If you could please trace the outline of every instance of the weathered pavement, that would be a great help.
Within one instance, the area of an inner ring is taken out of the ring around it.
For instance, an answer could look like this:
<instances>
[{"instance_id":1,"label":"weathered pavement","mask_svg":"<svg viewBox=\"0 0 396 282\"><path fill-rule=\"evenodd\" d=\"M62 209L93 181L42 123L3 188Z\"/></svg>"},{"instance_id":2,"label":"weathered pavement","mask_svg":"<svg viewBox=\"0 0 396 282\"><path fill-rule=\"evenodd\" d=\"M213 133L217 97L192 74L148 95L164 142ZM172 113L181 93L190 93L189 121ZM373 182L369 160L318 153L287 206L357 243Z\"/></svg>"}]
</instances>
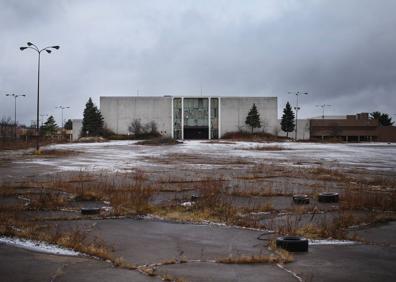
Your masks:
<instances>
[{"instance_id":1,"label":"weathered pavement","mask_svg":"<svg viewBox=\"0 0 396 282\"><path fill-rule=\"evenodd\" d=\"M107 281L113 281L126 282L134 281L138 282L155 281L159 281L159 279L152 278L143 275L135 271L112 268L111 264L105 262L83 257L73 257L53 255L35 252L5 245L0 243L0 255L1 259L0 268L0 279L2 282L37 281L82 281L86 282Z\"/></svg>"},{"instance_id":2,"label":"weathered pavement","mask_svg":"<svg viewBox=\"0 0 396 282\"><path fill-rule=\"evenodd\" d=\"M166 274L190 281L299 281L290 273L274 264L232 265L214 263L212 259L234 255L269 254L264 242L256 239L261 232L220 226L208 225L182 224L150 220L118 219L120 220L94 220L57 222L61 226L78 225L83 228L90 228L93 236L98 236L114 248L115 255L122 257L135 264L151 264L173 259L177 261L183 258L189 260L199 260L195 262L180 263L158 266L156 272L162 275ZM382 245L383 237L396 233L396 224L392 223L364 229L364 234L370 234L371 243L350 245L324 245L310 246L309 252L304 254L295 254L295 261L284 266L306 281L395 281L396 271L394 264L396 260L396 245ZM0 244L0 273L1 281L159 281L159 278L151 278L135 271L115 268L108 263L84 257L71 257L43 254Z\"/></svg>"}]
</instances>

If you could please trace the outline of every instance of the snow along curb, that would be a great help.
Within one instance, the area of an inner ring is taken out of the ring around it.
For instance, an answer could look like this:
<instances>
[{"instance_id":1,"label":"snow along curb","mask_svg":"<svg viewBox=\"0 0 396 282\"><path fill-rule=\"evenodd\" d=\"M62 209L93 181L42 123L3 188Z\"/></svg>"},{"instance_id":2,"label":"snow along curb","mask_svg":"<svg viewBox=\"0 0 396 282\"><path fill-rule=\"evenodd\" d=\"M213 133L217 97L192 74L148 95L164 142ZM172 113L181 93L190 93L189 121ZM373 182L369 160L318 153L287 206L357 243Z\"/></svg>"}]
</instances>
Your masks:
<instances>
[{"instance_id":1,"label":"snow along curb","mask_svg":"<svg viewBox=\"0 0 396 282\"><path fill-rule=\"evenodd\" d=\"M5 244L25 249L33 251L51 254L70 256L78 256L82 254L80 253L70 249L63 248L53 244L49 244L41 241L30 240L8 237L1 236L0 239L0 245L1 243Z\"/></svg>"},{"instance_id":2,"label":"snow along curb","mask_svg":"<svg viewBox=\"0 0 396 282\"><path fill-rule=\"evenodd\" d=\"M357 244L359 243L355 241L345 240L309 240L309 245L350 245Z\"/></svg>"}]
</instances>

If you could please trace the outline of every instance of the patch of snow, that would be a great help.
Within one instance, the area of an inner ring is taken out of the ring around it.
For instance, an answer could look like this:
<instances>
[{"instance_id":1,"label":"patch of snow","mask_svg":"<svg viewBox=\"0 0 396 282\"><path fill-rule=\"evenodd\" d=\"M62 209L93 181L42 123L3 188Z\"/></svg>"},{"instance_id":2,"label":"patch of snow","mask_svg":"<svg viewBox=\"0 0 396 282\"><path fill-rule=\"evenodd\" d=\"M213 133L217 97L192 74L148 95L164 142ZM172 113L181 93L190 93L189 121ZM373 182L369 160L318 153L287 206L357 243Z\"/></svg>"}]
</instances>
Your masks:
<instances>
[{"instance_id":1,"label":"patch of snow","mask_svg":"<svg viewBox=\"0 0 396 282\"><path fill-rule=\"evenodd\" d=\"M104 206L100 208L105 212L111 212L113 208L108 206Z\"/></svg>"},{"instance_id":2,"label":"patch of snow","mask_svg":"<svg viewBox=\"0 0 396 282\"><path fill-rule=\"evenodd\" d=\"M180 204L181 206L186 207L190 207L195 203L188 201L186 202L184 202Z\"/></svg>"},{"instance_id":3,"label":"patch of snow","mask_svg":"<svg viewBox=\"0 0 396 282\"><path fill-rule=\"evenodd\" d=\"M15 238L1 236L0 239L0 243L1 243L21 248L29 250L34 251L51 254L63 255L68 256L78 256L82 254L73 250L64 248L53 244L49 244L41 241L30 240Z\"/></svg>"},{"instance_id":4,"label":"patch of snow","mask_svg":"<svg viewBox=\"0 0 396 282\"><path fill-rule=\"evenodd\" d=\"M302 167L312 167L323 165L335 168L343 166L374 170L396 170L396 145L383 143L339 144L328 144L314 143L278 142L259 143L255 142L235 142L231 144L221 143L208 143L204 141L187 140L182 144L174 146L149 146L135 145L136 141L118 141L102 143L83 143L50 145L51 149L77 150L83 153L66 158L43 158L37 157L24 160L18 160L19 163L47 166L59 171L72 170L79 170L96 171L100 170L113 171L123 171L139 167L168 168L181 165L201 169L208 169L225 166L231 169L248 164L234 165L229 165L225 157L243 159L252 163L275 162L279 165ZM181 154L194 155L221 160L225 163L210 163L192 164L181 160L170 164L158 162L159 159ZM247 150L259 146L277 146L290 150L268 151Z\"/></svg>"},{"instance_id":5,"label":"patch of snow","mask_svg":"<svg viewBox=\"0 0 396 282\"><path fill-rule=\"evenodd\" d=\"M347 240L332 240L328 239L326 240L309 240L309 245L351 245L356 244L359 242Z\"/></svg>"}]
</instances>

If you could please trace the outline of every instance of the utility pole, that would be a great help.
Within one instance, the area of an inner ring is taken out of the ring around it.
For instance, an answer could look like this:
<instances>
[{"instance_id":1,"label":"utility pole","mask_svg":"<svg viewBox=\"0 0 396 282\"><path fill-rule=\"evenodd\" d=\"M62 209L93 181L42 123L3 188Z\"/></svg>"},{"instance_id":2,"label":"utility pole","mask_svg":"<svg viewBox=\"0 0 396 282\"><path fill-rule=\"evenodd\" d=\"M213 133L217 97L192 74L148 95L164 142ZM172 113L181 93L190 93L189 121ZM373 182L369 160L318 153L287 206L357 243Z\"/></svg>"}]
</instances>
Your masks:
<instances>
[{"instance_id":1,"label":"utility pole","mask_svg":"<svg viewBox=\"0 0 396 282\"><path fill-rule=\"evenodd\" d=\"M41 51L46 51L49 55L53 50L57 50L61 47L59 46L49 46L41 49L34 44L30 42L27 42L27 46L20 47L19 49L23 51L26 49L31 49L38 53L38 65L37 86L37 104L36 125L36 151L39 151L39 141L40 137L39 128L39 115L40 87L40 69Z\"/></svg>"},{"instance_id":2,"label":"utility pole","mask_svg":"<svg viewBox=\"0 0 396 282\"><path fill-rule=\"evenodd\" d=\"M63 111L64 109L68 109L71 107L67 106L68 107L61 106L57 106L56 109L60 109L61 111L61 117L62 131L63 133L64 125L63 115Z\"/></svg>"},{"instance_id":3,"label":"utility pole","mask_svg":"<svg viewBox=\"0 0 396 282\"><path fill-rule=\"evenodd\" d=\"M14 124L15 128L14 133L15 141L17 138L17 112L16 108L17 110L16 104L17 104L16 102L18 97L26 97L26 95L24 94L20 95L12 94L5 94L5 95L10 97L14 97Z\"/></svg>"},{"instance_id":4,"label":"utility pole","mask_svg":"<svg viewBox=\"0 0 396 282\"><path fill-rule=\"evenodd\" d=\"M308 93L306 92L296 91L298 92L288 92L288 94L292 94L296 95L296 106L294 108L296 112L296 118L295 135L295 141L297 141L298 125L298 111L300 110L299 103L299 98L298 100L299 95L308 95Z\"/></svg>"},{"instance_id":5,"label":"utility pole","mask_svg":"<svg viewBox=\"0 0 396 282\"><path fill-rule=\"evenodd\" d=\"M322 119L324 119L325 115L325 109L326 107L330 107L333 105L323 104L321 105L316 105L316 107L321 107L322 109Z\"/></svg>"}]
</instances>

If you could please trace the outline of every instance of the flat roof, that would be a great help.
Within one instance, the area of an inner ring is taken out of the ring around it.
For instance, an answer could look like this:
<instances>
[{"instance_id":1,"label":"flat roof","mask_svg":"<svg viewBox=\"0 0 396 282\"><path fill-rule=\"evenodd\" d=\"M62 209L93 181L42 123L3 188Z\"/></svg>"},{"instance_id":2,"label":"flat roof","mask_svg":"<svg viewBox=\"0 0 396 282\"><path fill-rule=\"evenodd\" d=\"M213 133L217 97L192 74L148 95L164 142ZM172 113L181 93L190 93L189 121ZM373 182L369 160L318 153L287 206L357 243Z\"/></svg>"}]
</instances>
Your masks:
<instances>
[{"instance_id":1,"label":"flat roof","mask_svg":"<svg viewBox=\"0 0 396 282\"><path fill-rule=\"evenodd\" d=\"M135 96L100 96L100 98L277 98L277 96L227 96L215 95L207 96L209 95L201 96L198 95L192 96L185 95L187 96L179 95L173 95L153 96L139 96L133 95Z\"/></svg>"}]
</instances>

